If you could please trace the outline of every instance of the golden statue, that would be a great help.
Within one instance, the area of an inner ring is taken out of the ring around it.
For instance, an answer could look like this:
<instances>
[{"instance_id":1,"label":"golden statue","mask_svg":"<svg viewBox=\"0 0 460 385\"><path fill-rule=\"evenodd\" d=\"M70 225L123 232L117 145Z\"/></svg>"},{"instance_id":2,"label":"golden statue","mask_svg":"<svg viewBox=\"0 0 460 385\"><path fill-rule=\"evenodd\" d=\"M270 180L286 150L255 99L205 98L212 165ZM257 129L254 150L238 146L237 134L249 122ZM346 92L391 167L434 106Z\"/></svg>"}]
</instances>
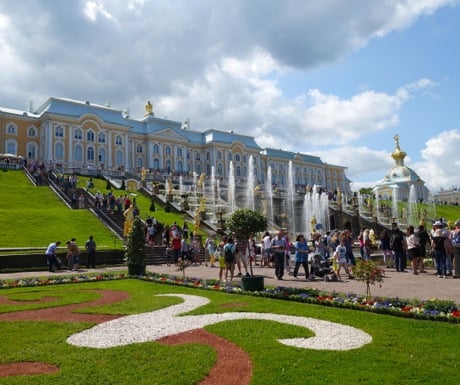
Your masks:
<instances>
[{"instance_id":1,"label":"golden statue","mask_svg":"<svg viewBox=\"0 0 460 385\"><path fill-rule=\"evenodd\" d=\"M126 209L123 213L123 215L125 219L124 224L124 229L123 234L126 238L128 236L131 231L133 222L134 220L134 215L133 211L134 211L133 205L130 206L130 207Z\"/></svg>"},{"instance_id":2,"label":"golden statue","mask_svg":"<svg viewBox=\"0 0 460 385\"><path fill-rule=\"evenodd\" d=\"M171 180L169 179L167 183L168 193L168 195L172 195L173 191L173 185Z\"/></svg>"},{"instance_id":3,"label":"golden statue","mask_svg":"<svg viewBox=\"0 0 460 385\"><path fill-rule=\"evenodd\" d=\"M205 207L206 200L205 198L201 198L200 201L199 212L205 212L206 210L206 205Z\"/></svg>"},{"instance_id":4,"label":"golden statue","mask_svg":"<svg viewBox=\"0 0 460 385\"><path fill-rule=\"evenodd\" d=\"M316 231L315 224L316 226L317 222L315 215L314 214L311 218L310 222L311 230L312 233L315 233Z\"/></svg>"},{"instance_id":5,"label":"golden statue","mask_svg":"<svg viewBox=\"0 0 460 385\"><path fill-rule=\"evenodd\" d=\"M197 185L200 189L201 188L203 187L206 175L204 174L205 173L201 174L197 183Z\"/></svg>"},{"instance_id":6,"label":"golden statue","mask_svg":"<svg viewBox=\"0 0 460 385\"><path fill-rule=\"evenodd\" d=\"M144 116L154 115L153 112L153 106L149 100L145 106L145 114Z\"/></svg>"},{"instance_id":7,"label":"golden statue","mask_svg":"<svg viewBox=\"0 0 460 385\"><path fill-rule=\"evenodd\" d=\"M145 181L147 172L147 170L143 167L141 171L141 181Z\"/></svg>"},{"instance_id":8,"label":"golden statue","mask_svg":"<svg viewBox=\"0 0 460 385\"><path fill-rule=\"evenodd\" d=\"M194 235L197 235L199 230L200 224L200 212L198 207L195 211L194 216Z\"/></svg>"}]
</instances>

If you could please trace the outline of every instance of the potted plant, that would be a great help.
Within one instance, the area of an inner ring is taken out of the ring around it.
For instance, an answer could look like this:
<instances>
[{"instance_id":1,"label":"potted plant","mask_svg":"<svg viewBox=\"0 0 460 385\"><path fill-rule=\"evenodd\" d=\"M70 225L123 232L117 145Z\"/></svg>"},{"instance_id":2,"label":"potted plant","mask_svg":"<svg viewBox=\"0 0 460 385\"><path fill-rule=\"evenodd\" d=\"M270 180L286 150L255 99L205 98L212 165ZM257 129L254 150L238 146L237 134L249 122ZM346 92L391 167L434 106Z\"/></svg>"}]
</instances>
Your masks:
<instances>
[{"instance_id":1,"label":"potted plant","mask_svg":"<svg viewBox=\"0 0 460 385\"><path fill-rule=\"evenodd\" d=\"M238 240L242 240L244 245L248 245L247 241L250 235L266 230L267 226L267 218L255 210L245 208L243 209L239 209L233 212L228 218L226 224L227 230L235 234ZM253 272L252 263L252 259L249 257L250 277L242 277L243 290L256 291L260 291L264 289L264 285L263 276L255 276Z\"/></svg>"},{"instance_id":2,"label":"potted plant","mask_svg":"<svg viewBox=\"0 0 460 385\"><path fill-rule=\"evenodd\" d=\"M146 271L145 250L145 244L144 225L139 217L135 217L132 227L128 237L127 249L126 254L125 253L128 266L128 271L129 275L136 275L134 276L144 275Z\"/></svg>"}]
</instances>

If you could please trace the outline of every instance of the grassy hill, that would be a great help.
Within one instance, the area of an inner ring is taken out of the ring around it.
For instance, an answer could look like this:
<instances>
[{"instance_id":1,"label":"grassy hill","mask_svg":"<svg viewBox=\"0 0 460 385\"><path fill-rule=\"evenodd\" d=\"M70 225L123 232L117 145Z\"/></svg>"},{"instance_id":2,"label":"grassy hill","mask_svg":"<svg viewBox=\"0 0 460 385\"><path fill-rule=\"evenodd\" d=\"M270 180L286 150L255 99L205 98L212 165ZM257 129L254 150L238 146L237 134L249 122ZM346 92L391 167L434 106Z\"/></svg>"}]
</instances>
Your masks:
<instances>
[{"instance_id":1,"label":"grassy hill","mask_svg":"<svg viewBox=\"0 0 460 385\"><path fill-rule=\"evenodd\" d=\"M36 187L31 184L22 171L12 170L0 170L0 242L0 248L44 248L51 242L57 240L64 242L69 239L75 237L79 245L83 244L89 236L93 235L98 245L98 249L122 248L122 242L114 238L113 233L109 230L93 215L87 210L70 210L48 187ZM136 193L136 203L140 209L140 216L145 220L149 214L162 223L169 224L176 222L181 226L184 221L184 216L165 211L157 205L154 212L150 211L151 202L149 198ZM93 192L99 191L103 194L107 192L107 182L101 179L93 179L94 187ZM86 187L88 177L78 177L78 187ZM115 196L125 195L127 191L114 191ZM193 224L189 222L189 227L193 229Z\"/></svg>"}]
</instances>

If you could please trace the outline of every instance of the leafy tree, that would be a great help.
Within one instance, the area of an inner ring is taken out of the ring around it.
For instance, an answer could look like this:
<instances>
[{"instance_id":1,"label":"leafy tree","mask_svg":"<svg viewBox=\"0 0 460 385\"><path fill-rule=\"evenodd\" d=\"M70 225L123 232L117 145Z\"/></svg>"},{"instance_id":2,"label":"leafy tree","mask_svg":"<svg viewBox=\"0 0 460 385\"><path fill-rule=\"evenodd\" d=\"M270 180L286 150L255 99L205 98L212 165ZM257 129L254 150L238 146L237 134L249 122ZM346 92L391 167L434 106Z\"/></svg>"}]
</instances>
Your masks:
<instances>
[{"instance_id":1,"label":"leafy tree","mask_svg":"<svg viewBox=\"0 0 460 385\"><path fill-rule=\"evenodd\" d=\"M267 226L267 219L263 215L256 211L246 208L235 210L229 217L226 222L227 228L230 232L235 234L238 239L247 241L250 235L259 232L266 230ZM250 268L251 274L253 277L252 262L250 258Z\"/></svg>"},{"instance_id":2,"label":"leafy tree","mask_svg":"<svg viewBox=\"0 0 460 385\"><path fill-rule=\"evenodd\" d=\"M139 217L135 217L134 220L131 231L129 234L126 254L126 258L128 266L128 271L130 275L143 275L145 272L146 263L145 260L145 244L144 225Z\"/></svg>"}]
</instances>

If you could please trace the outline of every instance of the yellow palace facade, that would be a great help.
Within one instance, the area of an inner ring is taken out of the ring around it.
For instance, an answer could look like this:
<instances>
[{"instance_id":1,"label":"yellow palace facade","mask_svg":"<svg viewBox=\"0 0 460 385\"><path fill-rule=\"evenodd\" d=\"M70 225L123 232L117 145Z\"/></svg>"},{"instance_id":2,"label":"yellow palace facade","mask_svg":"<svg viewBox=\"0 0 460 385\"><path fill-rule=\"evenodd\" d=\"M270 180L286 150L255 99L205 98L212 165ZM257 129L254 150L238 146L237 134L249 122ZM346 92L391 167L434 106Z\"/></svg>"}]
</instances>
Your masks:
<instances>
[{"instance_id":1,"label":"yellow palace facade","mask_svg":"<svg viewBox=\"0 0 460 385\"><path fill-rule=\"evenodd\" d=\"M324 163L319 157L277 149L261 148L251 136L215 129L200 131L188 129L190 124L156 117L149 101L145 106L145 115L138 119L132 118L127 111L119 110L85 101L51 97L36 110L23 111L0 106L0 152L20 156L43 163L46 168L61 167L67 171L100 170L107 172L128 172L139 173L143 168L154 174L171 175L211 174L224 180L228 177L231 163L236 180L248 178L250 158L254 160L255 177L261 183L265 183L268 168L272 172L271 181L281 187L287 185L289 174L297 186L321 185L328 191L339 190L350 193L350 182L345 175L346 167Z\"/></svg>"}]
</instances>

